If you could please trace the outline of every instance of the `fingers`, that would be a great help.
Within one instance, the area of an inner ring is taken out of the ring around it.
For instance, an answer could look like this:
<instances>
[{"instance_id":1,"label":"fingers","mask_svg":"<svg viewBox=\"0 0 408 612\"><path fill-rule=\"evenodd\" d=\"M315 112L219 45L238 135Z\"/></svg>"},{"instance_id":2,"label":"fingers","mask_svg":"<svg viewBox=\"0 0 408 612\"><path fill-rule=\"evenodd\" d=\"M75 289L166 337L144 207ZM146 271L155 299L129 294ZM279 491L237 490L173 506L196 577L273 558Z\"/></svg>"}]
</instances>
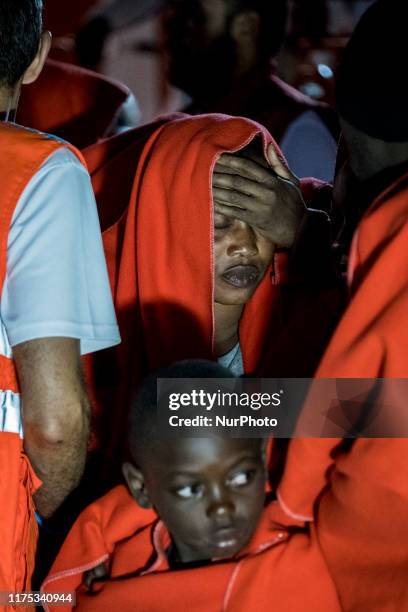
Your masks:
<instances>
[{"instance_id":1,"label":"fingers","mask_svg":"<svg viewBox=\"0 0 408 612\"><path fill-rule=\"evenodd\" d=\"M270 170L251 160L237 156L237 155L225 153L220 158L215 167L215 172L230 175L236 175L262 184L269 187L274 187L276 183L276 178Z\"/></svg>"},{"instance_id":2,"label":"fingers","mask_svg":"<svg viewBox=\"0 0 408 612\"><path fill-rule=\"evenodd\" d=\"M240 175L215 172L213 175L213 187L235 191L256 198L261 198L267 196L271 188L265 188L265 185L244 177Z\"/></svg>"},{"instance_id":3,"label":"fingers","mask_svg":"<svg viewBox=\"0 0 408 612\"><path fill-rule=\"evenodd\" d=\"M238 219L239 221L243 221L250 224L252 217L251 212L246 209L241 208L237 207L233 207L229 205L226 205L219 201L215 201L214 204L214 211L216 214L220 214L230 219Z\"/></svg>"},{"instance_id":4,"label":"fingers","mask_svg":"<svg viewBox=\"0 0 408 612\"><path fill-rule=\"evenodd\" d=\"M229 206L246 209L254 213L260 213L270 209L276 205L277 195L274 190L264 187L250 181L240 183L239 187L234 185L233 182L228 180L231 177L219 175L213 183L213 197L214 201L221 202Z\"/></svg>"},{"instance_id":5,"label":"fingers","mask_svg":"<svg viewBox=\"0 0 408 612\"><path fill-rule=\"evenodd\" d=\"M272 169L278 176L295 183L296 185L299 183L299 179L291 172L286 164L276 151L275 146L271 143L268 147L267 152L268 160Z\"/></svg>"},{"instance_id":6,"label":"fingers","mask_svg":"<svg viewBox=\"0 0 408 612\"><path fill-rule=\"evenodd\" d=\"M244 209L244 210L248 208L248 201L250 198L245 194L239 192L221 188L213 187L213 195L214 205L223 204L226 208L230 208L234 212L236 212L236 209Z\"/></svg>"}]
</instances>

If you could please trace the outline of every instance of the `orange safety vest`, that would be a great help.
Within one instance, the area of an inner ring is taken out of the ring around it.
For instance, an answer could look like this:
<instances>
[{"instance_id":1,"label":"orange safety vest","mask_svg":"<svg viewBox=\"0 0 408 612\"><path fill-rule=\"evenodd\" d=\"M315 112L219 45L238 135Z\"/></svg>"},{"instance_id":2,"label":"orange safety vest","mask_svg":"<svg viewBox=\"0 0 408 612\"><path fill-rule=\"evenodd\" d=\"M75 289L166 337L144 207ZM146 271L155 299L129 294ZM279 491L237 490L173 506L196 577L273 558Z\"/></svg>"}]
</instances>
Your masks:
<instances>
[{"instance_id":1,"label":"orange safety vest","mask_svg":"<svg viewBox=\"0 0 408 612\"><path fill-rule=\"evenodd\" d=\"M19 414L7 415L7 411L18 414L20 409L19 387L14 362L12 356L0 355L0 505L1 509L0 530L0 592L11 591L17 592L29 590L33 570L37 538L37 527L32 496L41 483L36 476L24 451L19 423L21 419ZM54 137L6 123L0 123L0 178L1 190L0 213L0 297L6 275L8 235L14 211L24 190L32 178L50 155L63 146L70 146ZM0 610L6 609L0 603ZM81 155L74 150L81 160Z\"/></svg>"}]
</instances>

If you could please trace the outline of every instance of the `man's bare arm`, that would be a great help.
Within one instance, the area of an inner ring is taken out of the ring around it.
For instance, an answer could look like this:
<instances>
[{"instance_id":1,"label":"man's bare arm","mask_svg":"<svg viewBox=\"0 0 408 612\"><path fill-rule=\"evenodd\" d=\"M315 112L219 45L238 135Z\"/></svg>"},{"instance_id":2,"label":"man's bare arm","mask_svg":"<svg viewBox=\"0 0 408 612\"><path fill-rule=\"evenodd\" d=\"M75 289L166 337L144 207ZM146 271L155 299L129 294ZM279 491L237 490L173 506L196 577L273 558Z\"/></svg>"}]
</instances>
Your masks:
<instances>
[{"instance_id":1,"label":"man's bare arm","mask_svg":"<svg viewBox=\"0 0 408 612\"><path fill-rule=\"evenodd\" d=\"M83 382L79 346L79 340L67 338L46 338L26 342L14 347L13 352L21 389L25 450L38 476L44 483L35 496L35 500L39 513L45 517L50 517L70 492L77 486L83 473L89 429L89 403Z\"/></svg>"}]
</instances>

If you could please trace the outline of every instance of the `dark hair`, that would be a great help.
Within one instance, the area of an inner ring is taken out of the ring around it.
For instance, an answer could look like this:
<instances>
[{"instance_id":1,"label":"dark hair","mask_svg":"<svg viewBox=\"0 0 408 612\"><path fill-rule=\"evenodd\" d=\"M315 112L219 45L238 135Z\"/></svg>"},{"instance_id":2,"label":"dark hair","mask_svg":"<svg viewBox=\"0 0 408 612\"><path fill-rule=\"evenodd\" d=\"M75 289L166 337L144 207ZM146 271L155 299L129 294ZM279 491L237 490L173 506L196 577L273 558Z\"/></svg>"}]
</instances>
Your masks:
<instances>
[{"instance_id":1,"label":"dark hair","mask_svg":"<svg viewBox=\"0 0 408 612\"><path fill-rule=\"evenodd\" d=\"M287 0L227 0L227 5L228 17L231 21L235 15L247 11L253 11L259 14L260 18L260 53L263 59L268 59L273 57L277 54L285 39L288 8L288 4Z\"/></svg>"},{"instance_id":2,"label":"dark hair","mask_svg":"<svg viewBox=\"0 0 408 612\"><path fill-rule=\"evenodd\" d=\"M161 369L147 377L141 384L131 407L129 425L128 444L131 455L134 456L134 449L144 446L153 446L157 438L158 422L157 412L161 408L157 401L157 382L159 378L173 379L202 379L235 378L231 372L217 363L205 360L185 360Z\"/></svg>"},{"instance_id":3,"label":"dark hair","mask_svg":"<svg viewBox=\"0 0 408 612\"><path fill-rule=\"evenodd\" d=\"M42 27L42 0L1 0L0 5L0 86L12 87L17 83L33 60L38 50Z\"/></svg>"},{"instance_id":4,"label":"dark hair","mask_svg":"<svg viewBox=\"0 0 408 612\"><path fill-rule=\"evenodd\" d=\"M343 52L336 76L336 107L339 115L360 131L372 137L389 142L408 142L408 131L406 116L408 98L404 75L404 59L406 52L406 26L408 18L408 4L399 0L377 0L363 14Z\"/></svg>"}]
</instances>

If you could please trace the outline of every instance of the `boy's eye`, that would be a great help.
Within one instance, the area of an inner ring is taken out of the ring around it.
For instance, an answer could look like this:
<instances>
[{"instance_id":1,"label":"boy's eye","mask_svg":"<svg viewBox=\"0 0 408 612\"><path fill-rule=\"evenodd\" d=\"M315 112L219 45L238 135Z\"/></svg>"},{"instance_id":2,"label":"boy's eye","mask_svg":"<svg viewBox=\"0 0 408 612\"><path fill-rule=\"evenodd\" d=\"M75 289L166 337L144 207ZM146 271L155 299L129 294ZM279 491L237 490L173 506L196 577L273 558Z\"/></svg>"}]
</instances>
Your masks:
<instances>
[{"instance_id":1,"label":"boy's eye","mask_svg":"<svg viewBox=\"0 0 408 612\"><path fill-rule=\"evenodd\" d=\"M197 498L201 498L203 495L203 486L198 484L194 485L188 485L175 489L175 494L180 497L184 499Z\"/></svg>"},{"instance_id":2,"label":"boy's eye","mask_svg":"<svg viewBox=\"0 0 408 612\"><path fill-rule=\"evenodd\" d=\"M245 486L251 482L256 472L255 468L250 470L244 470L236 473L231 477L229 478L228 482L229 486L234 487L232 488L237 488Z\"/></svg>"}]
</instances>

